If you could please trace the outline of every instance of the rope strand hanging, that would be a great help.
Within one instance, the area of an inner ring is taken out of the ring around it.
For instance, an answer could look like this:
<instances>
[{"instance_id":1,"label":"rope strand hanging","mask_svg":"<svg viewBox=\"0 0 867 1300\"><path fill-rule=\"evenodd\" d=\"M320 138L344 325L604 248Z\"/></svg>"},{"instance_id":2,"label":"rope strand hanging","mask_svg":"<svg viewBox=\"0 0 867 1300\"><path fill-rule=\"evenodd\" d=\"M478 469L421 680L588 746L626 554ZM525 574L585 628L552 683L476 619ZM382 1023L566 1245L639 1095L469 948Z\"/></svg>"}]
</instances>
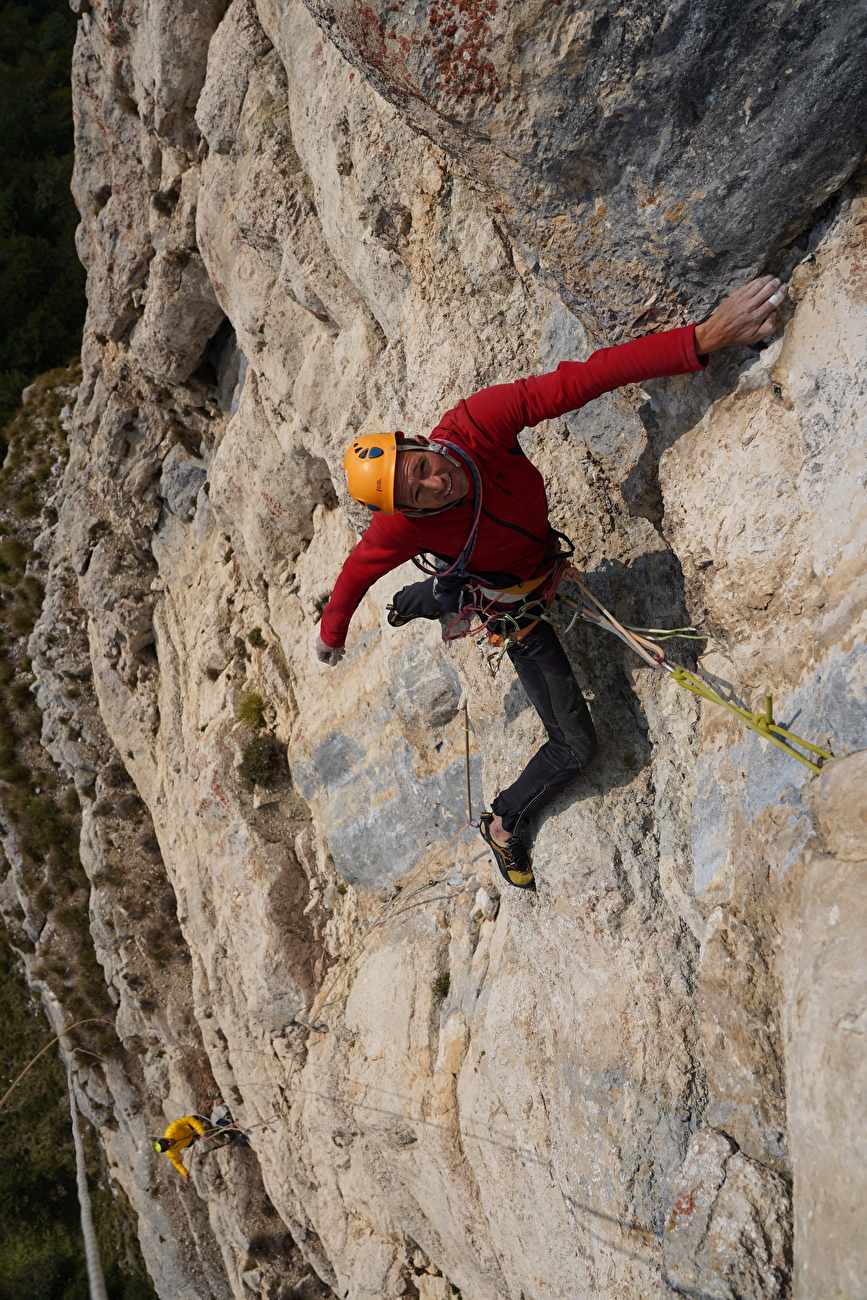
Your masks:
<instances>
[{"instance_id":1,"label":"rope strand hanging","mask_svg":"<svg viewBox=\"0 0 867 1300\"><path fill-rule=\"evenodd\" d=\"M780 725L774 720L772 693L766 693L764 710L754 713L727 700L692 672L668 661L663 651L643 634L654 633L659 636L670 637L687 635L689 639L703 639L693 627L668 630L628 628L620 624L587 589L581 574L570 566L563 573L563 580L575 584L583 598L596 606L595 611L561 595L559 600L576 610L575 617L607 630L622 640L651 666L664 669L680 687L732 713L747 728L778 747L817 774L821 771L821 762L834 758L832 753L806 740ZM816 763L795 748L797 744L821 760Z\"/></svg>"}]
</instances>

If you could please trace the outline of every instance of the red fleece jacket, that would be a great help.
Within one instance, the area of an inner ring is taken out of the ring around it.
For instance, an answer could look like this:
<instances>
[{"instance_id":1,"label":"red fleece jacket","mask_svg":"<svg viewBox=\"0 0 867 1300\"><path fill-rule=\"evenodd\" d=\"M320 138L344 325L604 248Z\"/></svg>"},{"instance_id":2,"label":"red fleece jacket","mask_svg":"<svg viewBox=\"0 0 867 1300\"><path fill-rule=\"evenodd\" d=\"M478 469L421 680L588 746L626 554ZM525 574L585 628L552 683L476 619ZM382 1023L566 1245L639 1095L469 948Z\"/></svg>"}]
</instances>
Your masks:
<instances>
[{"instance_id":1,"label":"red fleece jacket","mask_svg":"<svg viewBox=\"0 0 867 1300\"><path fill-rule=\"evenodd\" d=\"M696 354L694 326L687 326L595 352L584 362L562 361L554 372L482 389L445 414L429 437L451 441L467 451L479 470L483 488L483 514L469 566L473 572L506 572L523 581L541 571L549 527L547 499L542 475L523 454L516 436L523 429L574 410L606 392L629 383L701 370L707 361ZM321 640L331 648L343 646L352 616L368 588L385 574L425 550L454 560L461 552L473 521L473 486L462 504L444 514L418 518L377 514L345 562L319 625Z\"/></svg>"}]
</instances>

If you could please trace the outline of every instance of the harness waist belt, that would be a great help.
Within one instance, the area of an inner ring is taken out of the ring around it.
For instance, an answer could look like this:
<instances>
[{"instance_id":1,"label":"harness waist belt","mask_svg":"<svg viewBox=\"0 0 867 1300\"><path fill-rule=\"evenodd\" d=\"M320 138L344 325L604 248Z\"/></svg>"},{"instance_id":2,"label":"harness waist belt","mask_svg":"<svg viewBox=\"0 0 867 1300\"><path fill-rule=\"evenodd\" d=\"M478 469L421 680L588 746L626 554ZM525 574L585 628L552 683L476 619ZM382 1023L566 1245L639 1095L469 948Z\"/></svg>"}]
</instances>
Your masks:
<instances>
[{"instance_id":1,"label":"harness waist belt","mask_svg":"<svg viewBox=\"0 0 867 1300\"><path fill-rule=\"evenodd\" d=\"M492 589L479 585L479 590L486 599L504 603L516 603L544 583L551 575L552 569L540 576L532 578L514 586L504 589Z\"/></svg>"}]
</instances>

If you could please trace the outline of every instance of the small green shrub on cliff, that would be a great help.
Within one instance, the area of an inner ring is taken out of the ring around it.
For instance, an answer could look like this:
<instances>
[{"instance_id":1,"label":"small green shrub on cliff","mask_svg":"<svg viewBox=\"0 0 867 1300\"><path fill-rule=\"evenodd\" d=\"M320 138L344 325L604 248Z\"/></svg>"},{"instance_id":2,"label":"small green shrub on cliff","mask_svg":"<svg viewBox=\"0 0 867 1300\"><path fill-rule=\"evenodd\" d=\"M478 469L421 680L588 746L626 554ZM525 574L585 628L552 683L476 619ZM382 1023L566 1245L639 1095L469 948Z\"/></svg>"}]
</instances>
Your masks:
<instances>
[{"instance_id":1,"label":"small green shrub on cliff","mask_svg":"<svg viewBox=\"0 0 867 1300\"><path fill-rule=\"evenodd\" d=\"M55 910L54 917L55 922L62 928L84 936L89 934L89 913L84 904L69 904Z\"/></svg>"},{"instance_id":2,"label":"small green shrub on cliff","mask_svg":"<svg viewBox=\"0 0 867 1300\"><path fill-rule=\"evenodd\" d=\"M39 796L34 796L27 801L26 812L30 847L39 856L44 856L51 848L62 849L69 844L73 832L60 814L56 805L52 800Z\"/></svg>"},{"instance_id":3,"label":"small green shrub on cliff","mask_svg":"<svg viewBox=\"0 0 867 1300\"><path fill-rule=\"evenodd\" d=\"M10 625L17 634L24 635L28 635L33 629L35 621L35 617L32 611L26 605L18 604L12 611L8 620Z\"/></svg>"},{"instance_id":4,"label":"small green shrub on cliff","mask_svg":"<svg viewBox=\"0 0 867 1300\"><path fill-rule=\"evenodd\" d=\"M260 647L265 643L261 627L254 627L248 635L249 643L254 647Z\"/></svg>"},{"instance_id":5,"label":"small green shrub on cliff","mask_svg":"<svg viewBox=\"0 0 867 1300\"><path fill-rule=\"evenodd\" d=\"M438 976L433 982L433 988L435 995L441 998L445 998L448 994L450 990L450 974L447 972Z\"/></svg>"},{"instance_id":6,"label":"small green shrub on cliff","mask_svg":"<svg viewBox=\"0 0 867 1300\"><path fill-rule=\"evenodd\" d=\"M29 784L31 777L30 769L24 764L18 761L13 748L5 746L0 749L0 778L12 785L25 786Z\"/></svg>"},{"instance_id":7,"label":"small green shrub on cliff","mask_svg":"<svg viewBox=\"0 0 867 1300\"><path fill-rule=\"evenodd\" d=\"M250 692L243 696L237 708L237 716L244 723L254 729L260 729L265 723L265 701L258 692Z\"/></svg>"},{"instance_id":8,"label":"small green shrub on cliff","mask_svg":"<svg viewBox=\"0 0 867 1300\"><path fill-rule=\"evenodd\" d=\"M23 680L18 680L12 687L9 693L9 697L14 707L18 709L23 709L32 703L34 697L30 690L30 684Z\"/></svg>"},{"instance_id":9,"label":"small green shrub on cliff","mask_svg":"<svg viewBox=\"0 0 867 1300\"><path fill-rule=\"evenodd\" d=\"M285 761L282 748L274 736L266 733L255 737L243 752L240 768L240 774L249 791L254 787L270 788L278 784L283 774Z\"/></svg>"},{"instance_id":10,"label":"small green shrub on cliff","mask_svg":"<svg viewBox=\"0 0 867 1300\"><path fill-rule=\"evenodd\" d=\"M6 536L0 543L0 574L6 575L19 573L23 571L26 560L27 552L26 548L18 538Z\"/></svg>"},{"instance_id":11,"label":"small green shrub on cliff","mask_svg":"<svg viewBox=\"0 0 867 1300\"><path fill-rule=\"evenodd\" d=\"M24 519L31 518L39 514L40 510L40 506L38 501L31 491L27 491L17 498L12 504L11 508L13 513L18 517Z\"/></svg>"},{"instance_id":12,"label":"small green shrub on cliff","mask_svg":"<svg viewBox=\"0 0 867 1300\"><path fill-rule=\"evenodd\" d=\"M121 762L115 762L106 766L102 772L102 778L106 785L112 788L117 788L131 781L126 768Z\"/></svg>"}]
</instances>

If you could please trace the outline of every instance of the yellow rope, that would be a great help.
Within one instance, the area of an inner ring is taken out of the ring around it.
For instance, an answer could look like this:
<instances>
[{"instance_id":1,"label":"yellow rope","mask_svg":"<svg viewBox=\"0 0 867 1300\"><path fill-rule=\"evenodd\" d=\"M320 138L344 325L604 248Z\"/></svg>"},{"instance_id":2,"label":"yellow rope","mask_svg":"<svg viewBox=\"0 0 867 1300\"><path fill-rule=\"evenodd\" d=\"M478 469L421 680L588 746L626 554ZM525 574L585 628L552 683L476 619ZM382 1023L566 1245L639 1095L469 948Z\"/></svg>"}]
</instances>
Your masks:
<instances>
[{"instance_id":1,"label":"yellow rope","mask_svg":"<svg viewBox=\"0 0 867 1300\"><path fill-rule=\"evenodd\" d=\"M563 579L575 584L583 597L592 602L596 609L592 610L564 597L559 597L564 603L577 610L583 619L616 635L628 645L649 665L665 669L678 685L694 694L731 712L750 730L761 736L818 774L822 767L793 748L796 743L823 760L832 759L834 754L807 741L777 724L774 719L772 694L766 694L765 711L753 713L726 700L694 674L683 668L667 661L662 650L639 633L655 631L657 635L683 634L688 629L676 629L667 634L654 629L628 629L616 620L587 589L579 572L571 567L564 572Z\"/></svg>"},{"instance_id":2,"label":"yellow rope","mask_svg":"<svg viewBox=\"0 0 867 1300\"><path fill-rule=\"evenodd\" d=\"M744 726L783 750L817 774L821 772L821 766L793 749L791 744L798 744L824 760L833 759L833 754L807 741L777 724L773 717L773 699L771 693L766 693L766 706L763 712L753 713L727 701L694 674L679 666L666 663L664 666L678 685L699 696L726 709L740 719Z\"/></svg>"}]
</instances>

